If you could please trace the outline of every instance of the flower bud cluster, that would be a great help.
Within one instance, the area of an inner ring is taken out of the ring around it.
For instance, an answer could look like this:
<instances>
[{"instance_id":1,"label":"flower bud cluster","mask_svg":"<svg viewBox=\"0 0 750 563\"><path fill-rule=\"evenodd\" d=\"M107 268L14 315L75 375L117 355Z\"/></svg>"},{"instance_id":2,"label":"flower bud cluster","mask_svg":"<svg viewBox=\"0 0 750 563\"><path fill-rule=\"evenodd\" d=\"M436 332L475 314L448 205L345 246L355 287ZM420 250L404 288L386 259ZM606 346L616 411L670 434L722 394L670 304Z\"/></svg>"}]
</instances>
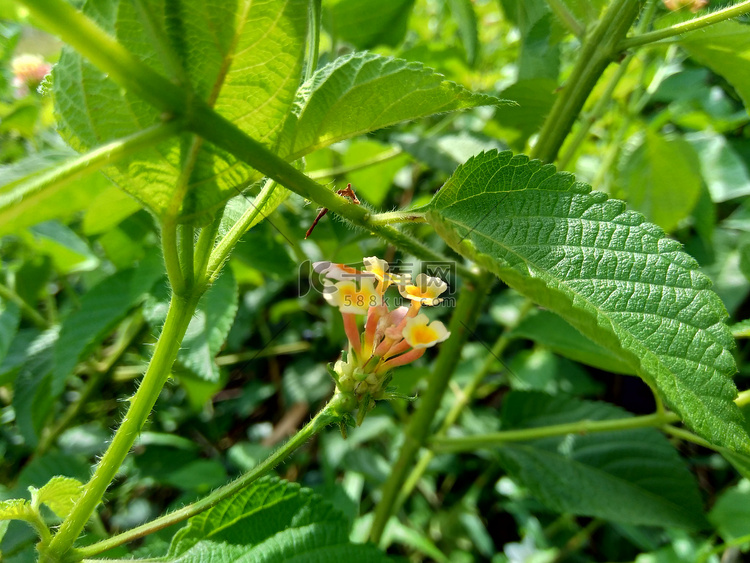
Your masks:
<instances>
[{"instance_id":1,"label":"flower bud cluster","mask_svg":"<svg viewBox=\"0 0 750 563\"><path fill-rule=\"evenodd\" d=\"M441 279L421 274L412 281L409 276L389 273L388 263L376 257L364 258L365 270L361 271L342 265L328 262L314 264L315 270L324 275L324 296L327 302L340 310L349 344L348 348L330 370L340 392L351 394L366 402L366 409L374 406L374 401L389 397L387 386L394 368L408 364L420 358L427 349L447 339L451 335L441 321L432 321L420 311L422 306L432 306L441 303L440 295L446 291L448 285ZM389 310L384 298L386 290L392 285L396 286L403 297L409 300L410 305ZM361 328L359 317L365 317Z\"/></svg>"}]
</instances>

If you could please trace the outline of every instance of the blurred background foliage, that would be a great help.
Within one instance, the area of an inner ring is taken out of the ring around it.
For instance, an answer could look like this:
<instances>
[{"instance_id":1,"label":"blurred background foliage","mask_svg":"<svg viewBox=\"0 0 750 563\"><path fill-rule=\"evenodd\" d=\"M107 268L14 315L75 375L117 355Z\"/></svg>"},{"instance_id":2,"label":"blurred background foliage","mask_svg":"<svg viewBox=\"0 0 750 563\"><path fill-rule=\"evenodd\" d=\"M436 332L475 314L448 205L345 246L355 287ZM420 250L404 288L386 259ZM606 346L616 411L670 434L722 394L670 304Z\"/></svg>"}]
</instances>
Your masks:
<instances>
[{"instance_id":1,"label":"blurred background foliage","mask_svg":"<svg viewBox=\"0 0 750 563\"><path fill-rule=\"evenodd\" d=\"M28 207L7 203L15 181L75 157L56 132L46 72L59 56L61 43L36 29L24 11L9 0L0 0L0 484L0 498L14 498L59 473L86 480L91 463L102 451L147 362L165 312L167 291L154 219L100 173L85 176ZM327 215L307 241L303 238L318 209L293 195L267 220L250 232L233 252L227 272L205 296L192 323L174 373L87 538L125 530L195 498L254 465L305 422L334 389L324 365L336 359L345 339L340 317L308 283L311 260L359 263L363 256L378 255L418 272L424 265ZM711 278L734 323L747 319L750 266L750 78L750 26L737 20L698 35L640 50L607 69L561 153L559 165L598 189L627 202L681 242ZM315 152L304 159L307 174L339 188L350 181L361 201L381 211L425 204L460 162L481 151L496 148L528 153L581 44L549 6L560 4L585 26L599 18L605 0L324 0L321 66L344 53L364 49L423 63L466 87L516 101L518 107L482 108L393 127ZM391 521L381 545L410 561L601 561L676 562L741 560L742 538L750 534L750 483L714 451L674 440L697 482L713 528L697 532L559 514L536 499L519 480L503 471L496 452L436 456L403 509L404 519ZM652 392L612 355L590 343L552 314L536 310L515 329L502 361L493 362L471 408L465 410L454 432L488 432L500 428L498 413L509 391L542 392L554 396L606 400L636 414L654 411ZM377 494L401 442L408 402L381 403L346 441L332 428L299 452L278 473L324 494L353 522L353 538L365 539ZM453 389L457 390L481 368L492 342L517 318L524 299L498 284L460 363ZM20 524L12 523L0 546L6 561L33 561L33 534ZM405 394L420 393L433 355L417 364L399 371L394 383ZM687 7L673 12L661 2L651 2L654 29L695 17ZM159 553L175 530L167 529L141 542L142 554ZM748 388L747 340L738 340L739 389ZM434 248L444 245L428 226L405 227ZM257 187L229 203L239 206ZM448 306L430 312L446 320ZM711 9L732 3L712 0ZM457 398L449 392L444 409Z\"/></svg>"}]
</instances>

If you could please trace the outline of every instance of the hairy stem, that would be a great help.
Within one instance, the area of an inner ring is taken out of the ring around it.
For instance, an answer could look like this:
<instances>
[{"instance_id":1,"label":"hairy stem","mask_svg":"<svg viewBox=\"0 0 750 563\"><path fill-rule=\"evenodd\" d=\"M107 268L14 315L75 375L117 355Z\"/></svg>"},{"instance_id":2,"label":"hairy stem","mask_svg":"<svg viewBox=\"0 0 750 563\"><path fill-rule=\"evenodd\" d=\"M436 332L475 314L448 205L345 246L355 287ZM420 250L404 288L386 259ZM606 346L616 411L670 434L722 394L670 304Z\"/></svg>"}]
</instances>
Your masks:
<instances>
[{"instance_id":1,"label":"hairy stem","mask_svg":"<svg viewBox=\"0 0 750 563\"><path fill-rule=\"evenodd\" d=\"M422 223L426 222L424 213L417 211L396 211L392 212L388 212L372 215L371 220L372 224L379 225L386 225L400 223Z\"/></svg>"},{"instance_id":2,"label":"hairy stem","mask_svg":"<svg viewBox=\"0 0 750 563\"><path fill-rule=\"evenodd\" d=\"M225 261L236 244L246 232L266 217L262 210L272 199L277 185L275 181L268 180L243 214L232 226L211 252L206 270L206 279L208 283L215 279Z\"/></svg>"},{"instance_id":3,"label":"hairy stem","mask_svg":"<svg viewBox=\"0 0 750 563\"><path fill-rule=\"evenodd\" d=\"M373 543L379 543L387 522L393 513L398 494L410 470L419 451L425 443L429 435L432 423L460 358L462 348L470 336L489 288L494 280L494 276L484 271L476 285L467 284L461 290L456 308L451 318L449 329L451 337L441 345L434 369L429 379L428 389L421 398L419 406L412 416L404 433L405 438L398 457L382 490L382 497L376 508L370 539Z\"/></svg>"},{"instance_id":4,"label":"hairy stem","mask_svg":"<svg viewBox=\"0 0 750 563\"><path fill-rule=\"evenodd\" d=\"M106 540L75 550L73 560L77 560L99 554L112 548L134 540L185 520L214 506L223 500L236 494L283 462L312 437L328 425L338 422L344 414L340 395L335 395L327 405L309 422L285 443L257 466L230 483L219 488L200 500L154 520Z\"/></svg>"},{"instance_id":5,"label":"hairy stem","mask_svg":"<svg viewBox=\"0 0 750 563\"><path fill-rule=\"evenodd\" d=\"M617 44L617 50L622 51L645 45L692 31L698 30L710 25L736 17L750 12L750 0L746 0L737 4L667 28L640 34L624 39Z\"/></svg>"},{"instance_id":6,"label":"hairy stem","mask_svg":"<svg viewBox=\"0 0 750 563\"><path fill-rule=\"evenodd\" d=\"M532 157L547 162L553 162L585 103L603 72L616 56L618 42L623 38L638 15L641 0L614 0L598 23L584 41L578 59L570 76L545 121L537 142L532 151Z\"/></svg>"},{"instance_id":7,"label":"hairy stem","mask_svg":"<svg viewBox=\"0 0 750 563\"><path fill-rule=\"evenodd\" d=\"M197 304L197 296L187 300L173 293L163 329L155 348L150 364L125 416L112 441L99 462L92 477L85 486L83 493L71 512L66 518L48 546L41 554L40 561L47 562L55 562L60 561L73 544L96 508L140 432L168 377L180 347L181 342Z\"/></svg>"},{"instance_id":8,"label":"hairy stem","mask_svg":"<svg viewBox=\"0 0 750 563\"><path fill-rule=\"evenodd\" d=\"M168 278L171 286L176 295L184 296L186 289L186 281L183 276L182 268L180 262L180 256L179 247L177 239L178 225L173 220L164 220L161 225L162 251Z\"/></svg>"}]
</instances>

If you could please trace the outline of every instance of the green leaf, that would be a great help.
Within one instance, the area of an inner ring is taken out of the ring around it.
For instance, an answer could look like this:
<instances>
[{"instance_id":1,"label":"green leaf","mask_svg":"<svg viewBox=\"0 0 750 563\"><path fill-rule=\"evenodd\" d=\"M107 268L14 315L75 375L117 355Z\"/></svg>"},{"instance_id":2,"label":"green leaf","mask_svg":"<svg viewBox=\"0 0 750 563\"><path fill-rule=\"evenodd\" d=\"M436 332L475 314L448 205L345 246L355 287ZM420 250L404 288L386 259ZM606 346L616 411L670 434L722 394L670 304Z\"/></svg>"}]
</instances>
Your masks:
<instances>
[{"instance_id":1,"label":"green leaf","mask_svg":"<svg viewBox=\"0 0 750 563\"><path fill-rule=\"evenodd\" d=\"M0 501L0 520L13 520L34 521L36 518L36 513L29 502L29 501L21 499L9 499L11 500Z\"/></svg>"},{"instance_id":2,"label":"green leaf","mask_svg":"<svg viewBox=\"0 0 750 563\"><path fill-rule=\"evenodd\" d=\"M689 216L700 196L701 190L700 162L696 153L692 146L682 138L673 136L666 137L649 129L634 149L626 153L621 164L618 185L627 196L627 201L637 210L668 232L673 231L682 220Z\"/></svg>"},{"instance_id":3,"label":"green leaf","mask_svg":"<svg viewBox=\"0 0 750 563\"><path fill-rule=\"evenodd\" d=\"M117 38L128 50L159 73L185 84L243 131L273 149L279 129L299 86L307 31L308 1L263 2L185 1L146 0L137 4L127 1L85 3L84 12ZM60 132L79 153L161 122L160 112L122 89L72 49L65 49L53 72L54 95ZM106 174L160 217L167 212L191 140L183 136L159 144L107 169ZM194 217L217 208L241 187L259 178L259 174L218 148L204 142L198 152L181 209L182 219Z\"/></svg>"},{"instance_id":4,"label":"green leaf","mask_svg":"<svg viewBox=\"0 0 750 563\"><path fill-rule=\"evenodd\" d=\"M32 486L29 489L31 493L31 506L38 511L41 504L47 505L55 514L61 518L65 518L70 512L77 501L83 493L83 484L79 481L70 477L56 476L39 489Z\"/></svg>"},{"instance_id":5,"label":"green leaf","mask_svg":"<svg viewBox=\"0 0 750 563\"><path fill-rule=\"evenodd\" d=\"M214 359L222 347L233 322L238 308L238 287L230 268L227 268L212 287L207 291L201 299L186 332L178 358L179 363L203 380L214 382L219 381L219 371Z\"/></svg>"},{"instance_id":6,"label":"green leaf","mask_svg":"<svg viewBox=\"0 0 750 563\"><path fill-rule=\"evenodd\" d=\"M342 39L359 49L368 49L378 45L397 46L403 39L407 29L408 21L414 0L391 0L384 2L380 0L327 0L323 6L323 23L326 29L336 38Z\"/></svg>"},{"instance_id":7,"label":"green leaf","mask_svg":"<svg viewBox=\"0 0 750 563\"><path fill-rule=\"evenodd\" d=\"M507 444L498 450L501 462L511 475L525 485L546 505L556 511L601 518L630 524L701 529L706 525L697 484L682 460L666 438L655 429L632 429L605 433L575 434L537 440L524 444ZM612 405L563 397L552 397L541 393L513 392L504 399L502 417L503 429L531 428L587 420L606 420L627 417L629 413Z\"/></svg>"},{"instance_id":8,"label":"green leaf","mask_svg":"<svg viewBox=\"0 0 750 563\"><path fill-rule=\"evenodd\" d=\"M44 332L37 334L32 341L28 343L20 358L14 359L14 362L21 361L14 384L13 405L16 416L16 423L20 433L29 447L35 447L41 431L46 423L52 409L54 398L51 392L51 375L53 364L53 349L59 335L59 327L54 327ZM26 339L22 336L18 341L25 344Z\"/></svg>"},{"instance_id":9,"label":"green leaf","mask_svg":"<svg viewBox=\"0 0 750 563\"><path fill-rule=\"evenodd\" d=\"M234 248L232 255L235 264L241 262L252 268L258 270L275 278L288 279L297 274L299 269L298 265L289 254L290 243L282 237L272 221L272 219L258 226L251 232L247 234ZM278 191L282 193L286 190L280 189Z\"/></svg>"},{"instance_id":10,"label":"green leaf","mask_svg":"<svg viewBox=\"0 0 750 563\"><path fill-rule=\"evenodd\" d=\"M70 229L55 220L38 224L28 229L28 233L21 234L26 242L39 253L50 257L55 268L60 274L88 271L95 269L99 264L99 260L89 247L86 242Z\"/></svg>"},{"instance_id":11,"label":"green leaf","mask_svg":"<svg viewBox=\"0 0 750 563\"><path fill-rule=\"evenodd\" d=\"M117 187L111 185L87 204L82 227L83 233L87 235L93 235L105 233L113 228L141 208L140 204L131 196Z\"/></svg>"},{"instance_id":12,"label":"green leaf","mask_svg":"<svg viewBox=\"0 0 750 563\"><path fill-rule=\"evenodd\" d=\"M734 487L730 488L721 494L708 516L712 524L716 527L717 531L724 541L728 542L750 535L750 481L744 480Z\"/></svg>"},{"instance_id":13,"label":"green leaf","mask_svg":"<svg viewBox=\"0 0 750 563\"><path fill-rule=\"evenodd\" d=\"M750 195L750 177L746 166L740 157L731 147L724 136L713 133L702 132L688 135L686 139L693 147L699 159L702 175L714 202L722 202L745 196Z\"/></svg>"},{"instance_id":14,"label":"green leaf","mask_svg":"<svg viewBox=\"0 0 750 563\"><path fill-rule=\"evenodd\" d=\"M273 478L265 478L255 482L239 493L189 520L187 525L175 534L167 557L170 562L201 562L219 557L226 561L281 562L343 561L382 562L390 560L373 546L349 543L347 518L317 495L295 484Z\"/></svg>"},{"instance_id":15,"label":"green leaf","mask_svg":"<svg viewBox=\"0 0 750 563\"><path fill-rule=\"evenodd\" d=\"M443 76L419 64L369 53L354 53L336 60L319 70L301 87L291 116L285 125L280 152L293 160L307 153L338 141L405 121L436 114L486 105L500 105L510 103L490 95L474 93L455 83L445 80Z\"/></svg>"},{"instance_id":16,"label":"green leaf","mask_svg":"<svg viewBox=\"0 0 750 563\"><path fill-rule=\"evenodd\" d=\"M511 333L512 337L530 339L569 359L613 373L631 375L635 375L634 370L626 363L609 350L593 342L584 336L559 316L547 311L536 311L525 318Z\"/></svg>"},{"instance_id":17,"label":"green leaf","mask_svg":"<svg viewBox=\"0 0 750 563\"><path fill-rule=\"evenodd\" d=\"M476 63L480 47L477 25L477 18L471 0L450 0L449 4L453 18L457 22L459 37L466 53L466 59L468 64L473 67Z\"/></svg>"},{"instance_id":18,"label":"green leaf","mask_svg":"<svg viewBox=\"0 0 750 563\"><path fill-rule=\"evenodd\" d=\"M735 88L742 99L746 109L750 112L750 76L747 72L737 71L750 65L750 34L747 25L731 21L723 21L692 33L686 34L681 38L680 43L695 60L704 65L723 77Z\"/></svg>"},{"instance_id":19,"label":"green leaf","mask_svg":"<svg viewBox=\"0 0 750 563\"><path fill-rule=\"evenodd\" d=\"M739 451L750 451L750 440L743 427L743 417L733 400L738 393L731 376L737 371L731 351L735 343L724 321L727 311L694 260L682 251L680 244L665 237L663 231L634 212L626 211L622 201L609 200L569 174L555 173L554 167L507 153L484 153L465 163L439 191L428 209L427 219L453 248L497 274L504 282L560 316L593 341L612 351L649 384L657 388L667 403L694 431L713 443Z\"/></svg>"},{"instance_id":20,"label":"green leaf","mask_svg":"<svg viewBox=\"0 0 750 563\"><path fill-rule=\"evenodd\" d=\"M93 350L115 327L147 294L157 280L163 276L164 270L160 254L150 253L138 267L120 271L103 280L82 296L79 309L71 313L62 321L59 339L55 345L54 355L55 361L52 383L52 393L56 398L62 392L66 379L78 362Z\"/></svg>"}]
</instances>

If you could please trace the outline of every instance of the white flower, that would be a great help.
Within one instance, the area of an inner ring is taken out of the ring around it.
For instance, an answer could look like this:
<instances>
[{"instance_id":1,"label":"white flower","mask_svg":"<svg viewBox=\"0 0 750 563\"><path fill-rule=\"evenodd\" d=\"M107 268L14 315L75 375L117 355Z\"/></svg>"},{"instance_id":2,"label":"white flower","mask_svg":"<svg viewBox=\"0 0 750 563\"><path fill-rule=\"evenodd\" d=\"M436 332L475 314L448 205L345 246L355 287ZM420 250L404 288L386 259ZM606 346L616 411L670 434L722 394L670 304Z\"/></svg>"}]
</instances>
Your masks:
<instances>
[{"instance_id":1,"label":"white flower","mask_svg":"<svg viewBox=\"0 0 750 563\"><path fill-rule=\"evenodd\" d=\"M438 297L447 290L448 285L443 280L423 274L419 274L416 279L414 284L407 284L399 285L399 290L402 296L413 301L418 302L423 305L431 306L439 304L442 300Z\"/></svg>"},{"instance_id":2,"label":"white flower","mask_svg":"<svg viewBox=\"0 0 750 563\"><path fill-rule=\"evenodd\" d=\"M418 349L431 347L438 343L445 341L450 335L443 323L439 321L434 321L430 323L428 318L425 314L420 314L407 320L402 333L405 341L416 350Z\"/></svg>"}]
</instances>

